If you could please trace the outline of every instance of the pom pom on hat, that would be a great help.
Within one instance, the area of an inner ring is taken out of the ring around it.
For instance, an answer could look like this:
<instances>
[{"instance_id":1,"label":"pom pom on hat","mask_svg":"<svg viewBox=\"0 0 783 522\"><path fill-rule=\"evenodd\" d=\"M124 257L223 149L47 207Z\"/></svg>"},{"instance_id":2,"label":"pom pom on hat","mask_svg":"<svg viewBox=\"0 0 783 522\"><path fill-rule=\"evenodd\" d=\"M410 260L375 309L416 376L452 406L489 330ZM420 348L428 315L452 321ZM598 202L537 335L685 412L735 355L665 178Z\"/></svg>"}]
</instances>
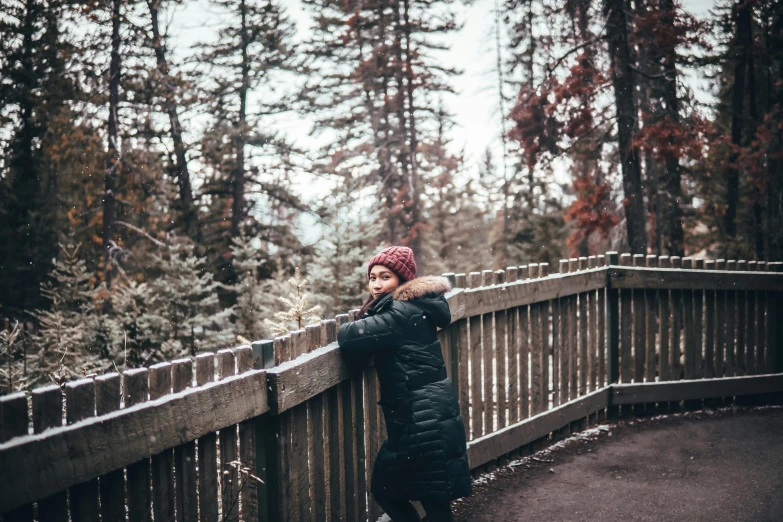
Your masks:
<instances>
[{"instance_id":1,"label":"pom pom on hat","mask_svg":"<svg viewBox=\"0 0 783 522\"><path fill-rule=\"evenodd\" d=\"M415 278L417 269L412 250L410 248L402 246L391 246L383 250L372 258L369 263L367 271L368 278L372 269L376 265L381 265L387 267L404 280L409 281Z\"/></svg>"}]
</instances>

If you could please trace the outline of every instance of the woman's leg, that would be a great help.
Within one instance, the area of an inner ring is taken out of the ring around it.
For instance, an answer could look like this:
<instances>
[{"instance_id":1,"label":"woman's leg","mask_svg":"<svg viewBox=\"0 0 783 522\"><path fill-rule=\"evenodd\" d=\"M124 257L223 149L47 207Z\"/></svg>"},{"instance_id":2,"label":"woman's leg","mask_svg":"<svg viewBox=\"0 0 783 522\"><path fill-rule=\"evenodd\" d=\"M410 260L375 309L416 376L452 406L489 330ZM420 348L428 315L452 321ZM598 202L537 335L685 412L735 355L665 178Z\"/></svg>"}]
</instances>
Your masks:
<instances>
[{"instance_id":1,"label":"woman's leg","mask_svg":"<svg viewBox=\"0 0 783 522\"><path fill-rule=\"evenodd\" d=\"M422 522L414 506L408 501L404 499L398 499L392 498L380 493L373 492L373 496L386 514L391 518L392 522Z\"/></svg>"},{"instance_id":2,"label":"woman's leg","mask_svg":"<svg viewBox=\"0 0 783 522\"><path fill-rule=\"evenodd\" d=\"M422 500L421 503L426 513L426 520L429 522L453 522L454 520L451 510L450 501L430 500Z\"/></svg>"}]
</instances>

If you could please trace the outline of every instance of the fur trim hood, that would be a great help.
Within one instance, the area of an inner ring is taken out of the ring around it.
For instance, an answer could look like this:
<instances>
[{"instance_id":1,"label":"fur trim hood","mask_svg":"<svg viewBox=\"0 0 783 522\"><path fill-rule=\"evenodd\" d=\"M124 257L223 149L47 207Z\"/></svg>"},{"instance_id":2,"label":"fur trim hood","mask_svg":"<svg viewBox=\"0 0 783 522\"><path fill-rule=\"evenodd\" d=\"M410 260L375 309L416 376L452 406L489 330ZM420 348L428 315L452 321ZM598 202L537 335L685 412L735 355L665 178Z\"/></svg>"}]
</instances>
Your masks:
<instances>
[{"instance_id":1,"label":"fur trim hood","mask_svg":"<svg viewBox=\"0 0 783 522\"><path fill-rule=\"evenodd\" d=\"M426 296L441 295L451 290L451 284L447 278L439 276L425 276L417 278L405 283L396 289L393 293L393 299L400 301L408 301Z\"/></svg>"}]
</instances>

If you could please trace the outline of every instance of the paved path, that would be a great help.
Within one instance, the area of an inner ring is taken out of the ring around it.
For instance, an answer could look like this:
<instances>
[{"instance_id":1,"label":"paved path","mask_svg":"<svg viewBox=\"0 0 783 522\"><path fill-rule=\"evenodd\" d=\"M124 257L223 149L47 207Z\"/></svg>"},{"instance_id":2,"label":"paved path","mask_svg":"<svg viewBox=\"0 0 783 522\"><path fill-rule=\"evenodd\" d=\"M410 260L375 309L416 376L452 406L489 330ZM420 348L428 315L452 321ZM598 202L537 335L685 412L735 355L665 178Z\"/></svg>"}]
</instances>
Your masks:
<instances>
[{"instance_id":1,"label":"paved path","mask_svg":"<svg viewBox=\"0 0 783 522\"><path fill-rule=\"evenodd\" d=\"M533 461L497 471L494 479L474 486L474 495L456 505L456 519L460 522L551 521L631 521L783 522L783 409L772 408L752 411L724 412L714 415L698 412L680 416L620 423L588 441L580 440L538 458L555 462Z\"/></svg>"}]
</instances>

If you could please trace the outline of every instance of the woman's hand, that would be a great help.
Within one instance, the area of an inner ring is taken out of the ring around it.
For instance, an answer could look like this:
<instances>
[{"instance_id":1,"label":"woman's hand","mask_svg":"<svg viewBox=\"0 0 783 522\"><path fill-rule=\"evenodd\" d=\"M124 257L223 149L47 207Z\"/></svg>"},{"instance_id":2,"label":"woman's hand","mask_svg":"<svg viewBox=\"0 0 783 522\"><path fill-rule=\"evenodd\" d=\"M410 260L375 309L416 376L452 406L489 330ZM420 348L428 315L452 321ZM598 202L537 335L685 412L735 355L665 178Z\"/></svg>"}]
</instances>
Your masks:
<instances>
[{"instance_id":1,"label":"woman's hand","mask_svg":"<svg viewBox=\"0 0 783 522\"><path fill-rule=\"evenodd\" d=\"M356 354L373 354L379 350L395 348L399 343L406 319L401 309L401 305L394 301L389 308L378 314L344 324L340 328L338 332L338 344L345 353Z\"/></svg>"}]
</instances>

